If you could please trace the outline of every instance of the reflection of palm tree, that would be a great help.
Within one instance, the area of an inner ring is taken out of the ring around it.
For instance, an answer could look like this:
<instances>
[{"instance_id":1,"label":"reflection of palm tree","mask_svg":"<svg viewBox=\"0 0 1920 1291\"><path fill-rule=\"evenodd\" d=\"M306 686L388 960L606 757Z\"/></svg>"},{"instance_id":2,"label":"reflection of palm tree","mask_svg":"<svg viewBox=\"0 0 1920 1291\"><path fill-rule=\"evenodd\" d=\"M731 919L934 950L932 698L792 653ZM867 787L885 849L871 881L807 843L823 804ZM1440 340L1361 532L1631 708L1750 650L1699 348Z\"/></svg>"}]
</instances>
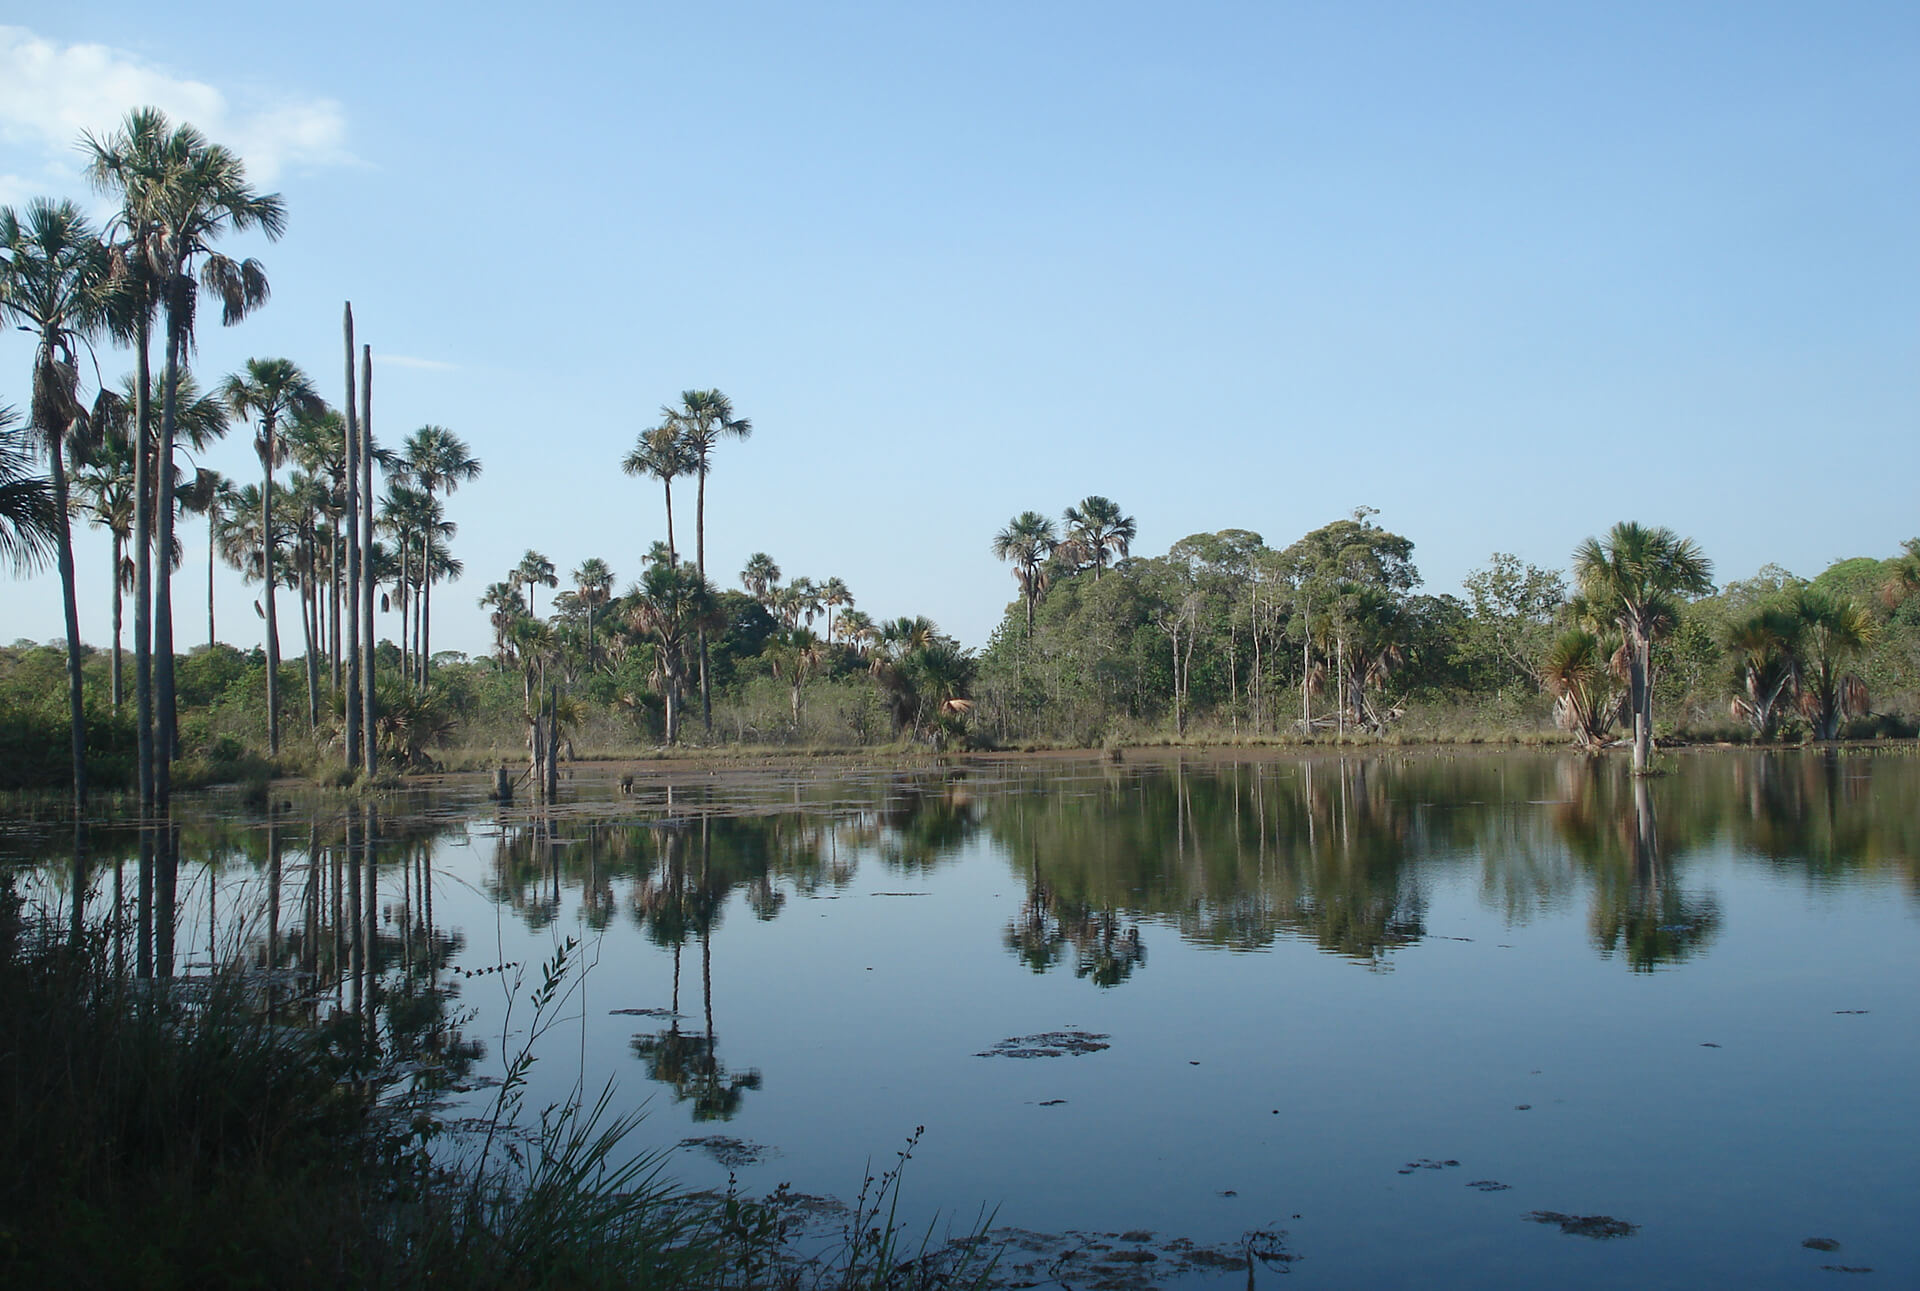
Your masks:
<instances>
[{"instance_id":1,"label":"reflection of palm tree","mask_svg":"<svg viewBox=\"0 0 1920 1291\"><path fill-rule=\"evenodd\" d=\"M1589 928L1597 950L1606 958L1620 953L1634 972L1650 972L1667 963L1676 963L1702 952L1718 930L1720 916L1715 900L1686 893L1674 880L1659 837L1651 785L1642 777L1632 777L1632 805L1619 801L1619 780L1604 763L1594 762L1573 788L1572 800L1557 810L1556 821L1571 852L1590 869L1594 886Z\"/></svg>"},{"instance_id":2,"label":"reflection of palm tree","mask_svg":"<svg viewBox=\"0 0 1920 1291\"><path fill-rule=\"evenodd\" d=\"M713 1010L711 956L712 934L724 901L726 884L714 875L710 821L702 815L700 844L701 863L698 880L683 910L700 939L702 958L702 991L705 1028L703 1035L687 1035L680 1030L678 1019L678 948L682 939L676 936L675 1019L667 1031L632 1038L633 1051L647 1064L650 1078L672 1085L677 1101L692 1101L694 1121L728 1120L737 1112L746 1091L760 1089L763 1080L757 1069L731 1074L718 1057ZM687 892L683 868L675 860L681 831L671 829L663 840L669 857L668 869L673 885L683 893Z\"/></svg>"}]
</instances>

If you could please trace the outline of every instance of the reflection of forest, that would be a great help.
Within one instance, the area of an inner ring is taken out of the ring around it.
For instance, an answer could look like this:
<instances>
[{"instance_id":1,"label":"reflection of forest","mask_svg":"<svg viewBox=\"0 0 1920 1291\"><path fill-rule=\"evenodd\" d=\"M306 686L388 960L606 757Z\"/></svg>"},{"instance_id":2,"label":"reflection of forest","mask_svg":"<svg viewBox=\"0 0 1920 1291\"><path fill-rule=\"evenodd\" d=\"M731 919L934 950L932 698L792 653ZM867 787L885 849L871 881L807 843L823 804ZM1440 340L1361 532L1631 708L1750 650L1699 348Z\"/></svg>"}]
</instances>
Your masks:
<instances>
[{"instance_id":1,"label":"reflection of forest","mask_svg":"<svg viewBox=\"0 0 1920 1291\"><path fill-rule=\"evenodd\" d=\"M671 992L666 1029L635 1036L631 1046L650 1074L692 1105L695 1120L724 1119L736 1113L746 1092L761 1087L758 1069L732 1073L720 1056L712 984L715 937L735 896L759 921L777 918L792 892L808 896L848 888L863 856L901 873L927 872L954 858L975 829L975 806L964 779L918 774L853 786L821 778L796 778L779 795L747 802L722 796L706 783L667 789L654 805L660 814L646 823L538 819L504 824L487 883L490 894L537 928L559 917L567 890L577 891L591 927L606 928L623 907L644 936L671 953ZM699 960L701 1013L691 1028L683 1011L683 969L694 954Z\"/></svg>"},{"instance_id":2,"label":"reflection of forest","mask_svg":"<svg viewBox=\"0 0 1920 1291\"><path fill-rule=\"evenodd\" d=\"M1717 753L1678 760L1674 775L1635 782L1620 760L1566 754L1418 755L1196 762L1151 760L1062 779L1040 773L993 796L986 825L1026 884L1028 898L1003 935L1008 949L1039 972L1063 961L1072 946L1076 972L1107 984L1125 979L1140 957L1098 971L1101 932L1143 919L1168 924L1189 942L1255 950L1286 934L1372 966L1425 933L1423 879L1464 863L1478 866L1483 901L1517 923L1588 893L1595 948L1641 971L1701 954L1720 926L1717 902L1683 883L1686 857L1714 845L1750 851L1813 876L1896 865L1911 885L1920 825L1903 809L1919 768L1905 758Z\"/></svg>"},{"instance_id":3,"label":"reflection of forest","mask_svg":"<svg viewBox=\"0 0 1920 1291\"><path fill-rule=\"evenodd\" d=\"M327 1025L330 1038L353 1045L355 1061L391 1063L428 1087L463 1077L481 1050L456 1027L449 1003L458 990L448 969L465 945L464 934L439 927L433 913L432 838L459 825L384 818L375 806L362 805L303 818L281 811L214 816L181 812L163 821L94 823L75 829L65 856L64 893L74 934L100 937L115 970L142 979L203 981L211 975L239 969L275 1020L295 1026Z\"/></svg>"}]
</instances>

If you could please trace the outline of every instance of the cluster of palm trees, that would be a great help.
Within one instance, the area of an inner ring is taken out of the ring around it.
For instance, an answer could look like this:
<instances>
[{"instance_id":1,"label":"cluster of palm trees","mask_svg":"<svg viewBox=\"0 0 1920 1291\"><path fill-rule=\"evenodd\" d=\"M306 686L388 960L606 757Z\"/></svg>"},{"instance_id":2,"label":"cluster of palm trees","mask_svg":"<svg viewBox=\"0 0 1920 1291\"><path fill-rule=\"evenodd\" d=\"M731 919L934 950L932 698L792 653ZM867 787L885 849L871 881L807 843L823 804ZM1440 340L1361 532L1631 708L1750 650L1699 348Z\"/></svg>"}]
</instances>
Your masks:
<instances>
[{"instance_id":1,"label":"cluster of palm trees","mask_svg":"<svg viewBox=\"0 0 1920 1291\"><path fill-rule=\"evenodd\" d=\"M441 427L423 427L399 454L379 451L371 440L370 353L361 351L361 403L355 407L350 309L347 327L348 396L342 412L329 410L307 373L285 358L258 358L205 394L187 368L203 294L218 302L223 324L236 325L268 300L269 282L259 261L225 256L216 246L230 232L280 237L287 217L280 197L253 190L240 157L153 108L141 108L105 137L82 136L90 180L119 207L97 230L74 202L43 199L0 211L0 313L36 336L30 409L24 427L0 409L0 555L27 569L54 557L60 572L67 642L75 804L87 791L80 635L70 516L78 515L110 532L113 605L112 703L122 704L123 604L131 595L139 795L144 808L167 804L179 739L176 708L174 578L182 550L176 521L184 513L205 515L209 529L208 642L216 641L212 561L217 551L260 586L267 656L265 709L270 754L280 752L279 589L297 590L306 647L308 727L320 725L319 659L330 653L332 688L342 690L342 654L346 659L348 765L373 765L372 607L375 582L388 585L403 607L403 670L413 686L425 686L431 586L459 573L440 499L480 469L463 443ZM241 488L204 465L183 473L177 454L202 451L237 421L251 424L262 478ZM81 357L104 339L130 349L135 370L121 386L81 398ZM374 542L373 467L383 464L390 490L377 518L393 548ZM157 376L152 351L157 327L162 348ZM293 475L283 483L274 472L292 463Z\"/></svg>"},{"instance_id":2,"label":"cluster of palm trees","mask_svg":"<svg viewBox=\"0 0 1920 1291\"><path fill-rule=\"evenodd\" d=\"M723 439L746 439L752 435L752 421L737 415L729 398L718 389L684 390L679 405L663 405L659 424L640 433L633 449L623 458L622 467L628 475L649 476L662 482L666 498L669 581L679 584L686 581L680 572L672 515L672 480L692 475L696 482L696 558L693 568L699 582L705 584L704 500L713 451ZM699 656L698 673L703 722L710 735L712 727L710 659L707 618L695 613ZM684 603L691 614L698 598L687 595L692 589L675 587L670 598L676 605Z\"/></svg>"},{"instance_id":3,"label":"cluster of palm trees","mask_svg":"<svg viewBox=\"0 0 1920 1291\"><path fill-rule=\"evenodd\" d=\"M1031 637L1035 604L1057 574L1091 569L1096 580L1113 561L1126 558L1137 535L1136 521L1109 498L1092 494L1077 505L1066 507L1059 527L1045 514L1028 510L1016 516L995 536L991 548L996 559L1013 562L1013 574L1025 603L1028 633Z\"/></svg>"},{"instance_id":4,"label":"cluster of palm trees","mask_svg":"<svg viewBox=\"0 0 1920 1291\"><path fill-rule=\"evenodd\" d=\"M281 198L251 189L241 160L188 125L173 126L157 109L140 109L106 138L82 137L91 182L120 205L104 229L96 230L74 202L40 199L0 213L0 311L36 338L27 431L43 450L51 514L30 508L5 517L16 552L54 552L60 572L67 643L75 803L86 797L85 728L76 586L70 527L69 463L87 464L111 417L98 399L91 407L81 398L81 356L96 340L110 338L132 350L136 365L129 451L134 478L130 520L139 779L142 804L166 801L177 734L174 700L172 570L177 483L174 449L180 432L184 370L203 291L219 302L223 324L237 324L267 299L268 280L257 260L233 260L215 249L226 233L254 230L276 239L285 227ZM153 410L152 339L157 323L163 347L157 418Z\"/></svg>"}]
</instances>

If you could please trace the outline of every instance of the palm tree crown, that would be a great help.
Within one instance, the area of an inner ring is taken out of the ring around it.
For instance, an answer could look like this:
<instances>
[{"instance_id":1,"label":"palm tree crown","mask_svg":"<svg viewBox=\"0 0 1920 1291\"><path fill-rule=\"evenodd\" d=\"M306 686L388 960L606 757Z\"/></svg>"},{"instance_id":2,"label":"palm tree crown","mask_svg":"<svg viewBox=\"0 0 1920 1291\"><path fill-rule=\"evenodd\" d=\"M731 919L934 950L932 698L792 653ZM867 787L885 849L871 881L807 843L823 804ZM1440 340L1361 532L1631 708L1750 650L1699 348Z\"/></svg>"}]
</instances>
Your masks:
<instances>
[{"instance_id":1,"label":"palm tree crown","mask_svg":"<svg viewBox=\"0 0 1920 1291\"><path fill-rule=\"evenodd\" d=\"M1014 562L1013 573L1026 606L1028 632L1031 637L1035 602L1047 583L1045 563L1059 542L1051 518L1030 510L1015 517L993 540L992 551L997 559ZM1069 516L1076 514L1070 507Z\"/></svg>"},{"instance_id":2,"label":"palm tree crown","mask_svg":"<svg viewBox=\"0 0 1920 1291\"><path fill-rule=\"evenodd\" d=\"M1077 506L1070 506L1063 512L1068 539L1074 546L1076 555L1085 563L1092 566L1097 580L1105 566L1114 558L1125 558L1137 533L1136 520L1123 514L1118 504L1103 496L1091 494Z\"/></svg>"}]
</instances>

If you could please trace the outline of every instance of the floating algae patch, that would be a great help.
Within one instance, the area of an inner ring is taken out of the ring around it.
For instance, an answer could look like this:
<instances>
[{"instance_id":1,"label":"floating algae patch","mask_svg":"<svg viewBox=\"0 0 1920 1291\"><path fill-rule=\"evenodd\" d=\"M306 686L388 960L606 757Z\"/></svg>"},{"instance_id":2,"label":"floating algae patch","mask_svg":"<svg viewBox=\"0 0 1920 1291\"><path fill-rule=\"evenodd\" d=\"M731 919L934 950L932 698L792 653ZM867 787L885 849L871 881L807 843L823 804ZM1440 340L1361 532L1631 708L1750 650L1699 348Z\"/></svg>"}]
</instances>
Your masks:
<instances>
[{"instance_id":1,"label":"floating algae patch","mask_svg":"<svg viewBox=\"0 0 1920 1291\"><path fill-rule=\"evenodd\" d=\"M1157 1240L1155 1234L1140 1229L1121 1233L1070 1230L1055 1235L1014 1228L993 1229L985 1236L1001 1250L990 1286L1011 1288L1049 1284L1105 1291L1141 1291L1194 1274L1248 1271L1256 1264L1284 1271L1301 1257L1289 1249L1285 1230L1272 1226L1243 1233L1237 1240L1203 1246L1184 1236Z\"/></svg>"},{"instance_id":2,"label":"floating algae patch","mask_svg":"<svg viewBox=\"0 0 1920 1291\"><path fill-rule=\"evenodd\" d=\"M1522 1217L1529 1221L1544 1224L1558 1224L1564 1234L1602 1240L1629 1236L1638 1230L1638 1224L1604 1215L1578 1216L1547 1210L1536 1210Z\"/></svg>"},{"instance_id":3,"label":"floating algae patch","mask_svg":"<svg viewBox=\"0 0 1920 1291\"><path fill-rule=\"evenodd\" d=\"M758 1164L770 1157L779 1155L778 1150L769 1146L725 1135L692 1136L681 1140L679 1146L698 1150L704 1152L725 1168L734 1169Z\"/></svg>"},{"instance_id":4,"label":"floating algae patch","mask_svg":"<svg viewBox=\"0 0 1920 1291\"><path fill-rule=\"evenodd\" d=\"M1108 1035L1075 1030L1063 1030L1004 1039L975 1055L986 1057L998 1056L1023 1059L1046 1058L1094 1053L1110 1048Z\"/></svg>"}]
</instances>

